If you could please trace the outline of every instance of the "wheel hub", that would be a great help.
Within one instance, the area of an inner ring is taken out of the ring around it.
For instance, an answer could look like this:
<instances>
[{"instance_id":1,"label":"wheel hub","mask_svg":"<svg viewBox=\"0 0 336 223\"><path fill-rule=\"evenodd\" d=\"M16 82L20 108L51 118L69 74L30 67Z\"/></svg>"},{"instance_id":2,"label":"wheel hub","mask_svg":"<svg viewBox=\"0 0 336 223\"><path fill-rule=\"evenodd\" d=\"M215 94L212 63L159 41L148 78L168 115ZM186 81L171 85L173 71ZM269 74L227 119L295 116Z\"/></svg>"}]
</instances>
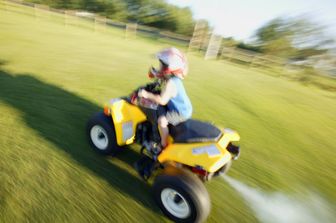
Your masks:
<instances>
[{"instance_id":1,"label":"wheel hub","mask_svg":"<svg viewBox=\"0 0 336 223\"><path fill-rule=\"evenodd\" d=\"M108 137L107 133L104 128L99 125L96 125L92 127L90 131L90 135L92 143L99 149L101 150L105 150L107 148L108 144Z\"/></svg>"},{"instance_id":2,"label":"wheel hub","mask_svg":"<svg viewBox=\"0 0 336 223\"><path fill-rule=\"evenodd\" d=\"M164 206L167 210L170 213L176 217L183 219L188 217L190 215L191 211L188 203L186 199L179 193L175 190L170 188L166 188L161 191L161 200Z\"/></svg>"}]
</instances>

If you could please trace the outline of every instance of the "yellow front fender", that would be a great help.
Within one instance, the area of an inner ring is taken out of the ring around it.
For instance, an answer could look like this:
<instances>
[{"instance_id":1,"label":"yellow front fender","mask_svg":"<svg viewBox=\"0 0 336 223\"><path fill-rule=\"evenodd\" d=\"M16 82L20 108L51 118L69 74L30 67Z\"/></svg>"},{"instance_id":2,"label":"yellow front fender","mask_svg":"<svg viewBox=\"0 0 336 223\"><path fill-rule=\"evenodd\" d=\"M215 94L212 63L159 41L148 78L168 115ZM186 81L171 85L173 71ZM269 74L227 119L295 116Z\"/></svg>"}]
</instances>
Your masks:
<instances>
[{"instance_id":1,"label":"yellow front fender","mask_svg":"<svg viewBox=\"0 0 336 223\"><path fill-rule=\"evenodd\" d=\"M137 125L142 122L146 120L146 116L138 107L131 104L124 100L120 99L113 99L110 104L104 106L104 111L108 109L108 111L112 117L114 125L116 135L117 143L119 146L132 144L134 141L136 130Z\"/></svg>"}]
</instances>

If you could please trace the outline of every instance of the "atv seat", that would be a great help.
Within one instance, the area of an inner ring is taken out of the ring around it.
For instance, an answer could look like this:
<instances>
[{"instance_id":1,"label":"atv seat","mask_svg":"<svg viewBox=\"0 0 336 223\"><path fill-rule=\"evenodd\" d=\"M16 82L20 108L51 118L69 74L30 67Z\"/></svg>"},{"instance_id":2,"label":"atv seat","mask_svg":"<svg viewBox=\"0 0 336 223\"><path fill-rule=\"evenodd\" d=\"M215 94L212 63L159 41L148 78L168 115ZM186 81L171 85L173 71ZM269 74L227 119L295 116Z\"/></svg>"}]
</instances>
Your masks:
<instances>
[{"instance_id":1,"label":"atv seat","mask_svg":"<svg viewBox=\"0 0 336 223\"><path fill-rule=\"evenodd\" d=\"M221 137L222 133L218 128L209 123L196 120L192 119L188 119L188 120L179 124L175 126L171 125L169 125L169 132L172 137L176 143L184 143L205 142L216 142Z\"/></svg>"}]
</instances>

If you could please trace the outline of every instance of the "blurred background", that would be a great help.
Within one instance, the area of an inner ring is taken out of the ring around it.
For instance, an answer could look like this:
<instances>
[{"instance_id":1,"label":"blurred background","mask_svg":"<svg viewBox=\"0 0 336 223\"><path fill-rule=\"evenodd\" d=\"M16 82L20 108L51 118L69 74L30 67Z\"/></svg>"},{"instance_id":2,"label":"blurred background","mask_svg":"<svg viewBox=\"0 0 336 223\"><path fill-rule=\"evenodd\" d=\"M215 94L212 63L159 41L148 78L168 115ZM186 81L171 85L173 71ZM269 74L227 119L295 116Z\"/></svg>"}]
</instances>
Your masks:
<instances>
[{"instance_id":1,"label":"blurred background","mask_svg":"<svg viewBox=\"0 0 336 223\"><path fill-rule=\"evenodd\" d=\"M333 222L336 216L336 169L335 165L336 103L336 14L334 1L284 1L280 3L258 0L235 3L230 1L172 0L45 0L10 1L0 0L0 7L0 203L0 222L169 222L153 201L149 185L141 180L132 166L138 158L138 146L133 146L116 158L99 156L90 150L85 134L86 122L93 113L102 109L102 105L111 98L127 95L138 86L147 82L147 72L150 65L156 63L154 53L166 47L175 46L187 54L190 69L189 75L184 82L194 108L193 117L237 130L241 136L242 155L229 171L227 179L216 179L206 184L212 203L212 210L207 222Z\"/></svg>"}]
</instances>

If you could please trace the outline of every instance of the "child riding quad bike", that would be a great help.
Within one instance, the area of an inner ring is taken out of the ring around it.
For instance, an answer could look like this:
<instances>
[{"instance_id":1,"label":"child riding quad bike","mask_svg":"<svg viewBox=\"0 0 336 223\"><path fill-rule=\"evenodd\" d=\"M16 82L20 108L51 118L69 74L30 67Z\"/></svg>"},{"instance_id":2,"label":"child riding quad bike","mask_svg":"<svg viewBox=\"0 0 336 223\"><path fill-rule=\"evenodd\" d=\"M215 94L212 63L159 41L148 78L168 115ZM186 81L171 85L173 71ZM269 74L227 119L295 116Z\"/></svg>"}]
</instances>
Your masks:
<instances>
[{"instance_id":1,"label":"child riding quad bike","mask_svg":"<svg viewBox=\"0 0 336 223\"><path fill-rule=\"evenodd\" d=\"M142 90L156 94L160 94L160 79L137 89L128 97L113 99L104 106L104 110L95 114L89 121L87 127L87 132L91 146L96 151L102 154L110 154L115 155L120 151L126 148L125 146L137 143L141 145L141 157L135 165L140 175L147 181L154 173L158 172L153 184L153 190L154 198L164 214L175 222L201 222L205 221L210 211L210 200L207 190L202 182L209 180L213 177L226 173L232 161L238 158L240 150L236 144L240 139L238 133L230 129L220 129L210 123L189 119L178 124L168 126L169 131L168 144L163 150L160 145L161 141L157 121L159 108L158 104L139 95Z\"/></svg>"}]
</instances>

